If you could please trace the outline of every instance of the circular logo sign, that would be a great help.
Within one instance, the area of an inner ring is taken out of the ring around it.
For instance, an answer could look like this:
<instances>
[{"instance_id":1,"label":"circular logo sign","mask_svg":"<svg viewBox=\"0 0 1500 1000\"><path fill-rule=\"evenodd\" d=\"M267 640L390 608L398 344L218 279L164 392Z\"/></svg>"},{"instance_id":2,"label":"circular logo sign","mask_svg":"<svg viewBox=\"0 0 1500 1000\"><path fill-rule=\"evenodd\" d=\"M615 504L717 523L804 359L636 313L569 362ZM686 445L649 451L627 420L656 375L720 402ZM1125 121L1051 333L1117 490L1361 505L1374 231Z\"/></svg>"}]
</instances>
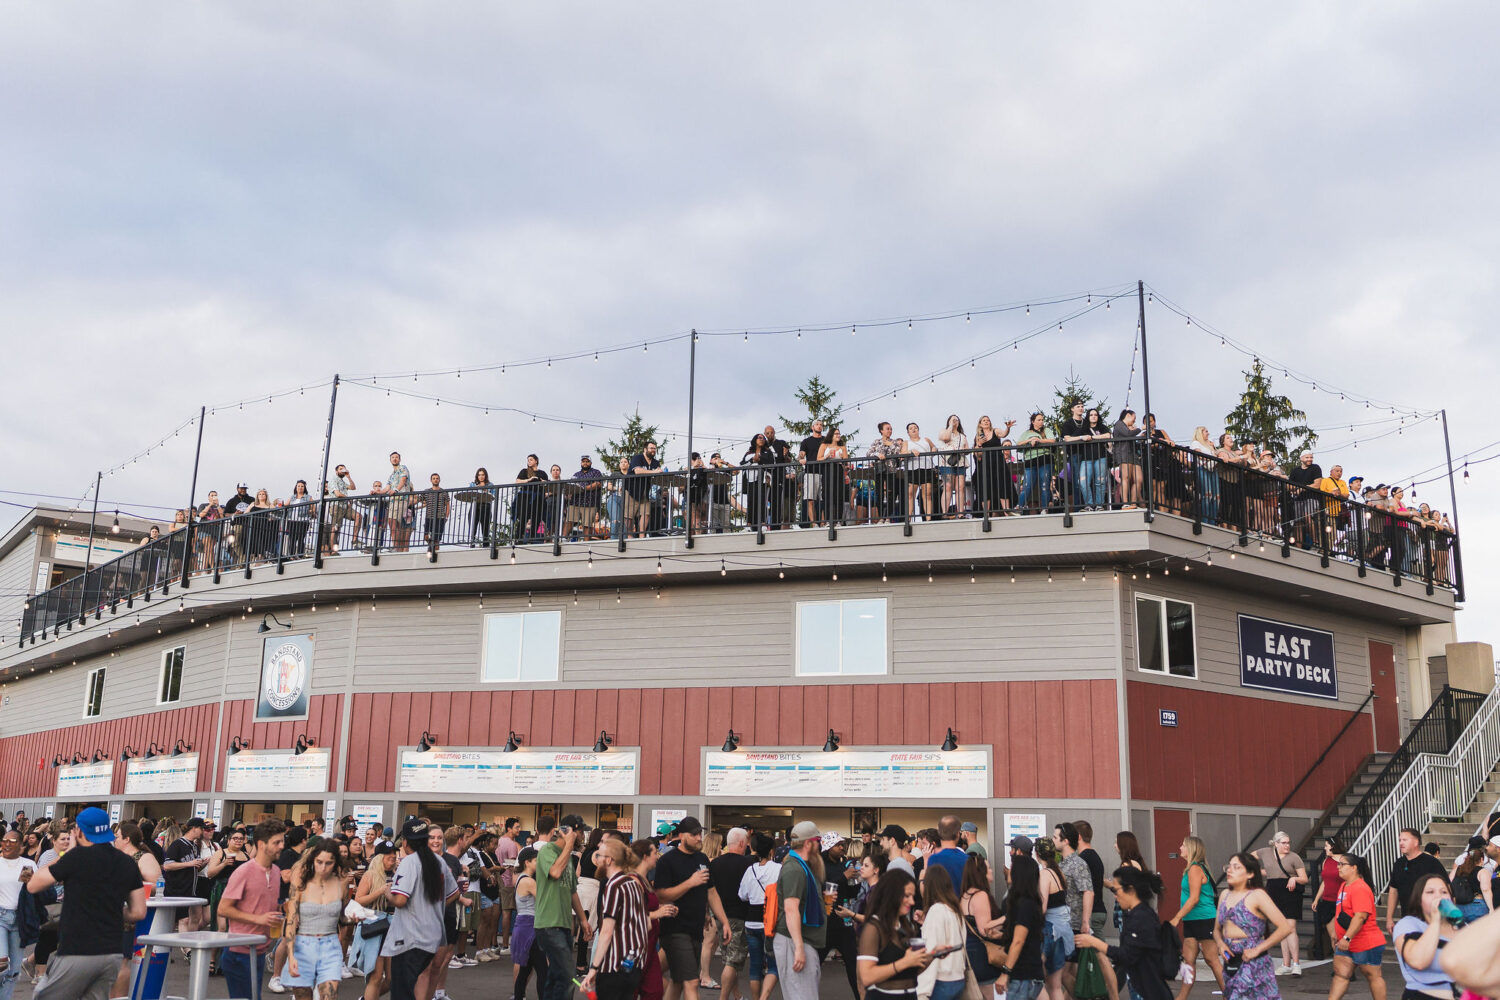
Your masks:
<instances>
[{"instance_id":1,"label":"circular logo sign","mask_svg":"<svg viewBox=\"0 0 1500 1000\"><path fill-rule=\"evenodd\" d=\"M289 642L278 647L268 655L264 670L263 695L268 704L277 711L285 711L297 703L306 688L307 674L305 656L299 644Z\"/></svg>"}]
</instances>

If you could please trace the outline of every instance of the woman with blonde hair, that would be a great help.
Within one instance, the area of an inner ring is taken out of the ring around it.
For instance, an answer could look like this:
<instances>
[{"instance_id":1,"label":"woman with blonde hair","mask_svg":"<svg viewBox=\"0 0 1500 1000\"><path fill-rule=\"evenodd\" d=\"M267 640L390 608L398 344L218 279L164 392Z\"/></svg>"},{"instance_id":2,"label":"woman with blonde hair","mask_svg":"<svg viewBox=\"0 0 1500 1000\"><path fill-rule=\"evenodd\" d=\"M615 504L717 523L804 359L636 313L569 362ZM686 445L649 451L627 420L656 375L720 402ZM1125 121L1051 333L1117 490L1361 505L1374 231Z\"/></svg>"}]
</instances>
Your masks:
<instances>
[{"instance_id":1,"label":"woman with blonde hair","mask_svg":"<svg viewBox=\"0 0 1500 1000\"><path fill-rule=\"evenodd\" d=\"M1219 499L1219 477L1217 468L1218 452L1205 426L1197 426L1188 448L1194 454L1191 460L1194 469L1198 503L1198 514L1202 521L1217 524Z\"/></svg>"},{"instance_id":2,"label":"woman with blonde hair","mask_svg":"<svg viewBox=\"0 0 1500 1000\"><path fill-rule=\"evenodd\" d=\"M1183 839L1179 853L1187 866L1181 882L1180 908L1169 923L1182 929L1182 960L1190 967L1195 967L1200 949L1222 993L1224 989L1224 977L1217 944L1214 939L1215 909L1215 890L1206 860L1206 847L1200 838L1189 835ZM1183 983L1176 1000L1184 1000L1192 990L1192 982Z\"/></svg>"}]
</instances>

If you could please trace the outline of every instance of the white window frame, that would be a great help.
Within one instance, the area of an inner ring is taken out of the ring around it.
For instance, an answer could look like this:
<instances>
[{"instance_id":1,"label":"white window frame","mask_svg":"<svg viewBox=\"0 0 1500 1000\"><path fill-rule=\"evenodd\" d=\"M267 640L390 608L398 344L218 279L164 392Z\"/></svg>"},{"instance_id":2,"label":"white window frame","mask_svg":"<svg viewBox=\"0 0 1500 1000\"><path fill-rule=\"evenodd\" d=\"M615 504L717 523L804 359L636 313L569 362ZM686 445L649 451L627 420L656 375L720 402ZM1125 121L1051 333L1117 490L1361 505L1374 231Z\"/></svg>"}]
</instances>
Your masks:
<instances>
[{"instance_id":1,"label":"white window frame","mask_svg":"<svg viewBox=\"0 0 1500 1000\"><path fill-rule=\"evenodd\" d=\"M102 715L102 704L104 693L105 674L106 668L101 666L89 671L86 677L85 704L82 717L86 719L97 718ZM98 685L97 700L95 696L95 689L96 677Z\"/></svg>"},{"instance_id":2,"label":"white window frame","mask_svg":"<svg viewBox=\"0 0 1500 1000\"><path fill-rule=\"evenodd\" d=\"M795 675L799 677L820 678L863 677L889 676L891 672L890 611L889 598L884 596L870 596L855 598L796 602L794 641ZM882 642L884 655L881 670L849 672L844 669L844 637L842 627L842 605L857 601L879 601L883 606L883 629ZM840 610L838 670L834 672L805 671L802 659L801 641L803 626L803 609L820 606L837 606Z\"/></svg>"},{"instance_id":3,"label":"white window frame","mask_svg":"<svg viewBox=\"0 0 1500 1000\"><path fill-rule=\"evenodd\" d=\"M561 610L533 609L519 612L497 612L484 615L481 636L481 655L479 675L479 682L486 685L499 684L556 684L560 679L563 650L563 614ZM557 623L557 659L553 666L552 676L544 678L524 678L519 676L521 664L524 660L525 619L529 616L541 617L545 616L554 617ZM522 623L516 661L518 676L514 678L492 678L488 676L489 633L491 620L502 618L520 618Z\"/></svg>"},{"instance_id":4,"label":"white window frame","mask_svg":"<svg viewBox=\"0 0 1500 1000\"><path fill-rule=\"evenodd\" d=\"M1139 672L1148 673L1154 676L1169 677L1185 680L1198 680L1199 651L1197 644L1197 618L1195 602L1159 595L1134 591L1133 598L1136 634L1135 651L1136 667ZM1187 606L1192 617L1192 627L1191 632L1193 661L1191 674L1174 673L1171 669L1168 635L1167 602ZM1146 667L1140 658L1141 610L1138 602L1143 599L1157 602L1158 612L1155 625L1160 639L1163 659L1163 670L1157 670Z\"/></svg>"},{"instance_id":5,"label":"white window frame","mask_svg":"<svg viewBox=\"0 0 1500 1000\"><path fill-rule=\"evenodd\" d=\"M163 650L157 689L157 705L178 704L181 700L182 677L185 671L185 645L180 645ZM169 699L164 699L168 672L173 656L180 652L181 656L178 665L177 688L177 697Z\"/></svg>"}]
</instances>

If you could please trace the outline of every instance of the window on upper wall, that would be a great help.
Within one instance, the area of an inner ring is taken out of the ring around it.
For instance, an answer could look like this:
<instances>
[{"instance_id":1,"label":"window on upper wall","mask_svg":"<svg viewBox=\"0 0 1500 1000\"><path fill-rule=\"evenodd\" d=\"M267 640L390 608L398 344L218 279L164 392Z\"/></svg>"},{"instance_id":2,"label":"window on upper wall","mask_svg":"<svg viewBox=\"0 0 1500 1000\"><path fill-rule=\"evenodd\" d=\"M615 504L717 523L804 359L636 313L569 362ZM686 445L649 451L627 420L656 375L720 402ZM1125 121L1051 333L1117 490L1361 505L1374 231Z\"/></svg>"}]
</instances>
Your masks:
<instances>
[{"instance_id":1,"label":"window on upper wall","mask_svg":"<svg viewBox=\"0 0 1500 1000\"><path fill-rule=\"evenodd\" d=\"M828 675L883 675L888 672L887 651L887 601L883 598L797 603L796 674L805 676Z\"/></svg>"},{"instance_id":2,"label":"window on upper wall","mask_svg":"<svg viewBox=\"0 0 1500 1000\"><path fill-rule=\"evenodd\" d=\"M485 638L481 668L481 682L542 682L559 680L561 611L485 615Z\"/></svg>"},{"instance_id":3,"label":"window on upper wall","mask_svg":"<svg viewBox=\"0 0 1500 1000\"><path fill-rule=\"evenodd\" d=\"M1137 594L1136 599L1136 621L1138 664L1140 670L1191 678L1196 678L1196 647L1193 604L1185 602Z\"/></svg>"},{"instance_id":4,"label":"window on upper wall","mask_svg":"<svg viewBox=\"0 0 1500 1000\"><path fill-rule=\"evenodd\" d=\"M86 695L86 701L84 713L85 718L96 717L101 714L105 679L105 668L101 667L90 671L87 676Z\"/></svg>"},{"instance_id":5,"label":"window on upper wall","mask_svg":"<svg viewBox=\"0 0 1500 1000\"><path fill-rule=\"evenodd\" d=\"M185 646L179 646L163 652L159 685L158 704L176 703L180 700L182 677L185 655Z\"/></svg>"}]
</instances>

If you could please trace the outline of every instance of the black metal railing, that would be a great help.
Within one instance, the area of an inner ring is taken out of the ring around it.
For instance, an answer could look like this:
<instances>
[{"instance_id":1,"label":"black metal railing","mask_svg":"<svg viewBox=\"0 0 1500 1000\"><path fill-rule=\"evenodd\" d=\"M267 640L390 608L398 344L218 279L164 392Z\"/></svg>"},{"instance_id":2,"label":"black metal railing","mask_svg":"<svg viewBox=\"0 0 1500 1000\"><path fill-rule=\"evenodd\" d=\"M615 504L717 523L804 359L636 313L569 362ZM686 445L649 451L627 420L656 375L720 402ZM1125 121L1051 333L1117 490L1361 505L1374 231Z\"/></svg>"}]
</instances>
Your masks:
<instances>
[{"instance_id":1,"label":"black metal railing","mask_svg":"<svg viewBox=\"0 0 1500 1000\"><path fill-rule=\"evenodd\" d=\"M1293 546L1357 565L1362 576L1371 568L1421 580L1428 589L1454 586L1458 539L1418 519L1337 497L1186 448L1158 443L1152 448L1151 490L1146 496L1143 439L1102 439L1061 444L1009 440L973 449L909 453L896 441L879 441L858 458L830 457L808 463L776 461L777 452L747 453L737 465L717 459L695 469L351 496L335 495L280 507L244 508L230 517L198 520L29 599L21 623L22 642L162 596L201 577L249 576L268 567L279 573L288 562L366 555L376 564L385 553L426 552L434 561L443 550L487 548L493 558L505 547L614 543L622 552L633 537L740 532L818 529L835 538L840 528L881 523L901 524L908 536L922 522L973 517L989 532L993 518L1060 514L1069 527L1075 515L1093 511L1147 508L1234 531L1239 545L1272 542L1287 556Z\"/></svg>"},{"instance_id":2,"label":"black metal railing","mask_svg":"<svg viewBox=\"0 0 1500 1000\"><path fill-rule=\"evenodd\" d=\"M1451 750L1484 701L1485 695L1444 685L1441 691L1427 711L1413 726L1410 732L1335 833L1335 839L1342 844L1351 844L1421 753L1446 754Z\"/></svg>"}]
</instances>

